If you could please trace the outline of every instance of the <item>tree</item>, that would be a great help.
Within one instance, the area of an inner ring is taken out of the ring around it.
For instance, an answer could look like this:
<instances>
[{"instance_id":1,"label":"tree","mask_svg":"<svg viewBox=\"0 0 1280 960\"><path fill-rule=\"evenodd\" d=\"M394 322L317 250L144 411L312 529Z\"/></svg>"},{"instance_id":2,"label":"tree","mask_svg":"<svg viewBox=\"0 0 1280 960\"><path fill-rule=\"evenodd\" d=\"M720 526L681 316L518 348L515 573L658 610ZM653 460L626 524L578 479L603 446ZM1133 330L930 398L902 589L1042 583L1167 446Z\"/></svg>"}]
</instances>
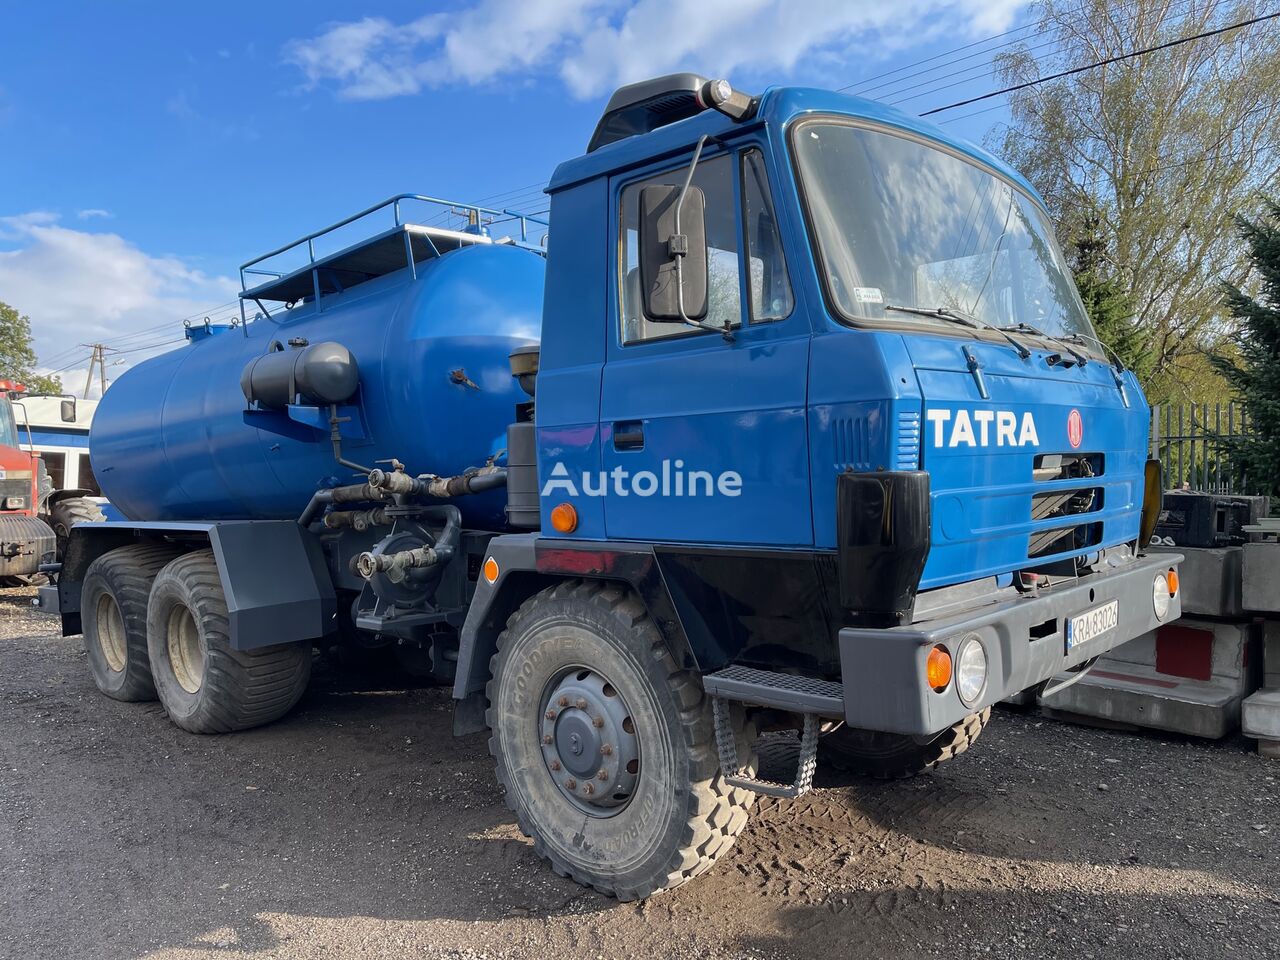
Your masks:
<instances>
[{"instance_id":1,"label":"tree","mask_svg":"<svg viewBox=\"0 0 1280 960\"><path fill-rule=\"evenodd\" d=\"M1251 295L1229 281L1223 284L1225 304L1238 324L1228 343L1231 349L1214 356L1215 364L1243 402L1253 433L1232 440L1229 449L1233 467L1242 475L1248 486L1272 497L1280 497L1280 201L1265 201L1265 215L1255 220L1237 217L1240 238L1248 245L1250 262L1256 275L1257 292Z\"/></svg>"},{"instance_id":2,"label":"tree","mask_svg":"<svg viewBox=\"0 0 1280 960\"><path fill-rule=\"evenodd\" d=\"M1148 339L1133 321L1132 298L1114 273L1109 273L1106 257L1106 243L1101 234L1099 218L1092 216L1085 219L1079 234L1069 239L1068 250L1077 288L1098 336L1143 380L1149 377L1151 370L1151 352Z\"/></svg>"},{"instance_id":3,"label":"tree","mask_svg":"<svg viewBox=\"0 0 1280 960\"><path fill-rule=\"evenodd\" d=\"M1231 333L1230 320L1222 305L1219 282L1242 283L1249 267L1233 219L1278 184L1277 149L1280 144L1280 29L1264 23L1188 42L1011 93L1012 124L991 144L1027 176L1045 198L1063 237L1087 237L1092 217L1103 245L1092 275L1129 294L1134 325L1150 350L1144 384L1153 400L1188 399L1188 378L1205 374L1206 356ZM1041 31L1030 42L997 59L998 74L1010 85L1224 27L1257 15L1260 6L1253 0L1232 3L1196 0L1043 0L1037 6ZM1051 42L1053 55L1033 53Z\"/></svg>"},{"instance_id":4,"label":"tree","mask_svg":"<svg viewBox=\"0 0 1280 960\"><path fill-rule=\"evenodd\" d=\"M29 318L10 305L0 302L0 377L18 381L23 384L33 393L62 393L62 385L59 377L38 374L33 371L38 359L32 345L32 338Z\"/></svg>"}]
</instances>

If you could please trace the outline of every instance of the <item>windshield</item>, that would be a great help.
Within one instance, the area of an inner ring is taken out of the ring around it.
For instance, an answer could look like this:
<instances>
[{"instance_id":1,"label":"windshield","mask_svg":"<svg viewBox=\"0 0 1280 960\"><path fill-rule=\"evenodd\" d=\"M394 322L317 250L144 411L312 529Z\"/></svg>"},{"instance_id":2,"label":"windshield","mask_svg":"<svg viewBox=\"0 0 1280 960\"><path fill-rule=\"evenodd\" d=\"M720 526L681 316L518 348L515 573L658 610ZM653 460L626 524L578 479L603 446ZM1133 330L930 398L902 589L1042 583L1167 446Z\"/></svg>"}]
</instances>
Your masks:
<instances>
[{"instance_id":1,"label":"windshield","mask_svg":"<svg viewBox=\"0 0 1280 960\"><path fill-rule=\"evenodd\" d=\"M19 436L12 402L6 397L0 399L0 446L12 447L16 448L20 446Z\"/></svg>"},{"instance_id":2,"label":"windshield","mask_svg":"<svg viewBox=\"0 0 1280 960\"><path fill-rule=\"evenodd\" d=\"M819 256L834 306L846 319L948 325L945 320L885 310L886 306L908 306L957 312L997 328L1024 323L1055 336L1094 335L1045 213L1022 191L982 167L916 140L837 120L805 122L796 130L794 146Z\"/></svg>"}]
</instances>

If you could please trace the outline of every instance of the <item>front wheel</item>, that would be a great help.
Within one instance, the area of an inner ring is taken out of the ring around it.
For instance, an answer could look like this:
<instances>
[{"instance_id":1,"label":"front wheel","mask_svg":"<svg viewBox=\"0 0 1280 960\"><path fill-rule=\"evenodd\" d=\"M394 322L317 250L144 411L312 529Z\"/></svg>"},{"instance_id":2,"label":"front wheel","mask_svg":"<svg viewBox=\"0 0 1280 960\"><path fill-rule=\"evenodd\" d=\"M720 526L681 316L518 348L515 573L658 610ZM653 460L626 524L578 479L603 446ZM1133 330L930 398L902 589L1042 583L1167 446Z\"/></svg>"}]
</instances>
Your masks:
<instances>
[{"instance_id":1,"label":"front wheel","mask_svg":"<svg viewBox=\"0 0 1280 960\"><path fill-rule=\"evenodd\" d=\"M59 562L63 559L71 527L78 523L104 522L106 518L96 501L85 498L69 498L54 503L50 508L48 521L56 537L56 557Z\"/></svg>"},{"instance_id":2,"label":"front wheel","mask_svg":"<svg viewBox=\"0 0 1280 960\"><path fill-rule=\"evenodd\" d=\"M921 737L842 727L822 738L819 745L820 759L837 769L863 776L885 779L902 779L930 771L963 752L978 738L990 718L990 708L969 716L933 737Z\"/></svg>"},{"instance_id":3,"label":"front wheel","mask_svg":"<svg viewBox=\"0 0 1280 960\"><path fill-rule=\"evenodd\" d=\"M508 803L537 850L559 874L623 900L639 899L678 885L706 871L731 845L746 824L754 793L727 785L719 768L710 703L697 676L679 667L639 599L620 586L571 580L544 590L520 606L499 638L488 687L490 747ZM753 738L739 711L733 711L741 755L754 770Z\"/></svg>"}]
</instances>

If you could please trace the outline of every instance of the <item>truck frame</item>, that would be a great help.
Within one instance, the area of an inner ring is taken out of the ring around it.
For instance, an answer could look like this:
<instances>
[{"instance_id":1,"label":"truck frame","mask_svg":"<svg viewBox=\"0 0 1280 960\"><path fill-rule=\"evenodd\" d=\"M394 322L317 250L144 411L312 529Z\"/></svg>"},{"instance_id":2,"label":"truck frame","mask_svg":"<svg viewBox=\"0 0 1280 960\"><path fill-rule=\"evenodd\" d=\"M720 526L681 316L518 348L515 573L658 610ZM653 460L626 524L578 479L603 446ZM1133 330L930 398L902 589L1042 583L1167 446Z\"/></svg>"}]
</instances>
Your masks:
<instances>
[{"instance_id":1,"label":"truck frame","mask_svg":"<svg viewBox=\"0 0 1280 960\"><path fill-rule=\"evenodd\" d=\"M583 156L562 164L553 179L541 342L512 352L511 371L528 395L513 411L504 455L452 477L416 475L397 460L368 469L347 458L360 435L360 395L340 344L291 342L244 369L245 420L321 437L358 482L323 482L296 518L110 522L73 528L57 584L41 590L40 605L61 613L64 635L83 632L98 687L122 700L158 697L178 725L202 734L242 729L283 716L304 692L315 645L405 643L421 650L430 674L453 687L455 733L488 732L498 778L521 827L557 872L624 900L652 895L705 872L741 832L757 795L797 796L810 788L817 759L880 778L919 774L966 750L997 702L1034 686L1050 693L1081 677L1105 651L1179 616L1178 556L1145 554L1160 506L1159 464L1146 459L1146 408L1138 383L1091 334L1033 189L996 159L882 105L814 90L773 89L759 98L697 75L677 73L615 92ZM483 235L483 218L519 216L471 207L463 233L404 223L394 197L395 229L266 281L251 260L242 301L271 318L266 302L318 312L376 274L415 283L422 260L449 256ZM757 777L755 743L760 730L796 730L801 749L794 779L782 784ZM505 486L507 530L464 528L458 503ZM904 281L870 286L932 235L923 217L956 227L943 257L927 252ZM877 243L842 214L853 195L899 252L877 261ZM945 181L970 184L969 214L948 207ZM320 351L332 379L322 384L302 350ZM511 243L541 249L525 217ZM460 389L481 389L460 369L450 374ZM904 193L890 191L905 174L918 177Z\"/></svg>"}]
</instances>

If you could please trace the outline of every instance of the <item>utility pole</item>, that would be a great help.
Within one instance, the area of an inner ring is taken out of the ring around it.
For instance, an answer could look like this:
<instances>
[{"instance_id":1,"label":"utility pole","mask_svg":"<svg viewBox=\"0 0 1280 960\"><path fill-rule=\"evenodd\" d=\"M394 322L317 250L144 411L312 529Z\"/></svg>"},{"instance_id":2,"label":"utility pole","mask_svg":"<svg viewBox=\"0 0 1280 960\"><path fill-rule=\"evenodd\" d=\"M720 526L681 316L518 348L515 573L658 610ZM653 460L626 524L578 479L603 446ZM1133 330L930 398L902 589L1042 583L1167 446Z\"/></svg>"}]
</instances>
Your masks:
<instances>
[{"instance_id":1,"label":"utility pole","mask_svg":"<svg viewBox=\"0 0 1280 960\"><path fill-rule=\"evenodd\" d=\"M104 395L107 388L107 379L105 371L105 351L112 349L103 344L83 344L80 345L91 349L92 353L89 364L83 395L84 400L88 398L94 371L96 366L99 373L101 391Z\"/></svg>"}]
</instances>

